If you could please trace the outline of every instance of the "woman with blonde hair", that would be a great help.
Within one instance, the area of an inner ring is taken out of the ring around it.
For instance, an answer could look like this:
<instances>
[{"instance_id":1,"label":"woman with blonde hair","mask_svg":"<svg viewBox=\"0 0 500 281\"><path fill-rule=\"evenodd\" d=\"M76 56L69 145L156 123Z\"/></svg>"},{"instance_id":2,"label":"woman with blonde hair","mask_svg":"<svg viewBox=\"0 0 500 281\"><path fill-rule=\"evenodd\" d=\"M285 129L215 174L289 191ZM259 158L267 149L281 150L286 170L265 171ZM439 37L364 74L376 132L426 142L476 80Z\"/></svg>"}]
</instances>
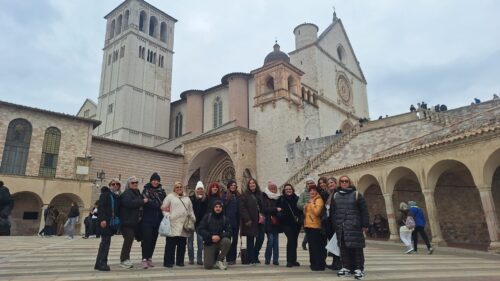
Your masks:
<instances>
[{"instance_id":1,"label":"woman with blonde hair","mask_svg":"<svg viewBox=\"0 0 500 281\"><path fill-rule=\"evenodd\" d=\"M187 220L197 221L193 209L192 203L189 197L185 195L183 185L179 182L175 182L173 190L164 200L161 209L170 216L171 230L171 237L166 237L166 241L164 257L164 266L169 268L173 267L174 263L178 266L184 266L184 260L186 248L187 238L193 234L194 229L186 229L187 225L186 219Z\"/></svg>"}]
</instances>

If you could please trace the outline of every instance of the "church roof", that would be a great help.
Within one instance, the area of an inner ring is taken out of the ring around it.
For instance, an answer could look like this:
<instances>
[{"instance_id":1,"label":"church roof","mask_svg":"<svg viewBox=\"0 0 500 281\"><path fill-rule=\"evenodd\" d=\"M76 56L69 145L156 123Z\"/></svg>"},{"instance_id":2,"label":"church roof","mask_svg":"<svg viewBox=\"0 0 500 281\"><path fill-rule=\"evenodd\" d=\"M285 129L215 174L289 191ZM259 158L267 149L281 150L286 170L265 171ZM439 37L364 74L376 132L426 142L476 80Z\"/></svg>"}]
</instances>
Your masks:
<instances>
[{"instance_id":1,"label":"church roof","mask_svg":"<svg viewBox=\"0 0 500 281\"><path fill-rule=\"evenodd\" d=\"M279 61L284 61L288 63L290 62L290 59L288 55L280 50L280 48L279 44L276 43L273 47L273 51L266 56L264 61L264 65L274 62Z\"/></svg>"}]
</instances>

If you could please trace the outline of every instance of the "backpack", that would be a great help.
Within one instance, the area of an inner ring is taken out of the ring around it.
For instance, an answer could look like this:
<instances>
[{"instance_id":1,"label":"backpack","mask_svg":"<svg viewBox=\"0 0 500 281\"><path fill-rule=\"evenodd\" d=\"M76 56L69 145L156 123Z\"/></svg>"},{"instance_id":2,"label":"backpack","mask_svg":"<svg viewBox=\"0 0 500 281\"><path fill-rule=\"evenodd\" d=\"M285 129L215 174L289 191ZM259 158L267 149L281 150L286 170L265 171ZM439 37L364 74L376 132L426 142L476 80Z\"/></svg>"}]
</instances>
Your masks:
<instances>
[{"instance_id":1,"label":"backpack","mask_svg":"<svg viewBox=\"0 0 500 281\"><path fill-rule=\"evenodd\" d=\"M415 227L416 226L415 221L412 216L407 216L405 223L406 227L409 229L414 229Z\"/></svg>"}]
</instances>

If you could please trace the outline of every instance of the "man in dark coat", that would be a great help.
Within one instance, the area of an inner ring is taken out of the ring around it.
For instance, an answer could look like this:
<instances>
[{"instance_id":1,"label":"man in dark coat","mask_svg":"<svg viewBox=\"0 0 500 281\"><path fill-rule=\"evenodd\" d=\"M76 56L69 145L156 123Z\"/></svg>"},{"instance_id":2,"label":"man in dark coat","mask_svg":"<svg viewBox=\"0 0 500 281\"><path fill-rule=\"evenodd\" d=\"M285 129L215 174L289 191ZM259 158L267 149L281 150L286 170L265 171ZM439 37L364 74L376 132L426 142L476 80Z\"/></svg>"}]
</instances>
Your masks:
<instances>
[{"instance_id":1,"label":"man in dark coat","mask_svg":"<svg viewBox=\"0 0 500 281\"><path fill-rule=\"evenodd\" d=\"M365 246L365 240L363 232L367 231L369 224L369 220L368 209L364 197L357 192L350 179L346 176L340 176L339 181L340 187L339 191L334 194L334 212L333 210L335 227L340 249L343 268L336 274L339 276L346 276L354 273L354 279L361 280L364 276L364 256L363 249Z\"/></svg>"},{"instance_id":2,"label":"man in dark coat","mask_svg":"<svg viewBox=\"0 0 500 281\"><path fill-rule=\"evenodd\" d=\"M111 241L111 237L115 232L110 226L110 222L113 217L113 215L118 216L119 208L119 198L115 193L120 186L112 182L109 183L109 187L103 186L101 189L101 194L99 200L98 211L98 222L99 224L97 232L101 235L101 240L98 252L96 259L95 269L101 271L109 271L110 269L107 263L108 261L108 255Z\"/></svg>"},{"instance_id":3,"label":"man in dark coat","mask_svg":"<svg viewBox=\"0 0 500 281\"><path fill-rule=\"evenodd\" d=\"M219 200L214 202L213 211L205 215L197 229L197 233L203 237L205 254L204 255L204 265L205 269L212 269L216 265L219 269L224 270L228 268L224 261L228 253L231 246L231 241L232 231L230 222L224 215L222 202Z\"/></svg>"},{"instance_id":4,"label":"man in dark coat","mask_svg":"<svg viewBox=\"0 0 500 281\"><path fill-rule=\"evenodd\" d=\"M9 189L5 186L3 181L0 181L0 236L10 236L10 229L11 225L8 218L12 210L14 205L14 201L10 193Z\"/></svg>"}]
</instances>

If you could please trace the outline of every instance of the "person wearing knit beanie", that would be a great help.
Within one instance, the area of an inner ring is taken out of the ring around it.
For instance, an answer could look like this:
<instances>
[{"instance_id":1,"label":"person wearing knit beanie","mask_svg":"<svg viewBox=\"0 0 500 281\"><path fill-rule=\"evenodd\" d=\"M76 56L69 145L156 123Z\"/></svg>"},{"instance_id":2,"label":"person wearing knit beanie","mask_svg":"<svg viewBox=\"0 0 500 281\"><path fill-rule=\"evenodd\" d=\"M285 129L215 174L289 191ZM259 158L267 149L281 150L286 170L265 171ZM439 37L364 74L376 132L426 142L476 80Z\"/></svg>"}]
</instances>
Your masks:
<instances>
[{"instance_id":1,"label":"person wearing knit beanie","mask_svg":"<svg viewBox=\"0 0 500 281\"><path fill-rule=\"evenodd\" d=\"M196 190L200 189L204 189L204 185L203 185L202 181L198 181L196 186L195 189Z\"/></svg>"},{"instance_id":2,"label":"person wearing knit beanie","mask_svg":"<svg viewBox=\"0 0 500 281\"><path fill-rule=\"evenodd\" d=\"M155 172L151 175L150 180L151 183L153 180L158 180L156 181L161 182L161 179L158 173L156 172Z\"/></svg>"}]
</instances>

